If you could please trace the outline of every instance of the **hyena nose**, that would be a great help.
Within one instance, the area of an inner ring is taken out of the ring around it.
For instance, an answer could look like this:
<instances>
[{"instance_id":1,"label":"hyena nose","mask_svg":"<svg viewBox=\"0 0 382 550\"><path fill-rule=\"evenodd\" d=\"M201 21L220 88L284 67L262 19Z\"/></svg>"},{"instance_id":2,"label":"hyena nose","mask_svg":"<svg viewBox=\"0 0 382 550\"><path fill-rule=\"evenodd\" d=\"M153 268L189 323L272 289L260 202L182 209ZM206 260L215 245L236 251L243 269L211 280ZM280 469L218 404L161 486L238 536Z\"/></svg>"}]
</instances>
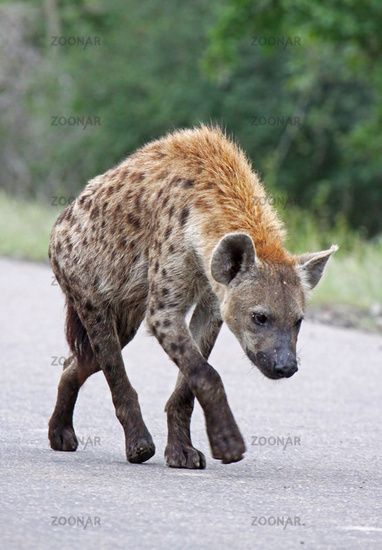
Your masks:
<instances>
[{"instance_id":1,"label":"hyena nose","mask_svg":"<svg viewBox=\"0 0 382 550\"><path fill-rule=\"evenodd\" d=\"M292 376L298 371L297 361L293 360L284 365L276 365L274 369L277 374L283 377L288 378Z\"/></svg>"}]
</instances>

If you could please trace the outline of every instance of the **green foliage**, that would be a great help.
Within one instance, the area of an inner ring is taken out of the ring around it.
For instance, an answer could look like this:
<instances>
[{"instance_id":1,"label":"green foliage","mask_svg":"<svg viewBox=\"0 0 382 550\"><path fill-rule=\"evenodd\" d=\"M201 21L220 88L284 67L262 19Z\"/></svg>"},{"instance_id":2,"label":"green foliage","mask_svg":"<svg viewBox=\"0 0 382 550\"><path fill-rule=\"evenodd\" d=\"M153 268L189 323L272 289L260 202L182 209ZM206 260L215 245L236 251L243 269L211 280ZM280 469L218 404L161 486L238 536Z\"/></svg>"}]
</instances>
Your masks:
<instances>
[{"instance_id":1,"label":"green foliage","mask_svg":"<svg viewBox=\"0 0 382 550\"><path fill-rule=\"evenodd\" d=\"M59 214L59 210L51 208L30 199L18 200L0 191L0 255L8 256L16 258L27 259L39 261L47 261L49 238L50 232L53 225Z\"/></svg>"},{"instance_id":2,"label":"green foliage","mask_svg":"<svg viewBox=\"0 0 382 550\"><path fill-rule=\"evenodd\" d=\"M257 70L254 80L262 80L273 100L256 96L261 110L268 112L290 113L292 108L302 120L297 128L287 128L281 136L273 136L273 145L264 142L263 137L259 132L259 152L264 146L265 154L263 166L270 183L287 194L290 200L335 224L337 216L346 218L350 225L372 235L381 231L382 185L381 155L382 149L382 36L380 32L382 21L382 4L377 0L360 1L349 0L327 3L312 2L308 0L267 0L257 3L247 0L228 0L210 34L210 45L203 64L217 82L222 77L235 81L246 56L249 40L254 45L253 54L254 63L266 60L273 70ZM272 103L278 106L278 111L273 111ZM249 147L250 153L254 157L254 147ZM277 39L282 44L277 48Z\"/></svg>"},{"instance_id":3,"label":"green foliage","mask_svg":"<svg viewBox=\"0 0 382 550\"><path fill-rule=\"evenodd\" d=\"M60 10L61 36L97 37L101 43L84 48L74 46L52 47L48 41L45 50L46 66L36 77L34 87L29 96L29 111L40 127L39 133L44 141L44 150L48 152L49 164L45 156L36 158L35 171L36 191L43 190L43 195L53 186L55 191L70 193L79 190L89 178L109 168L144 143L180 126L189 126L214 117L216 89L201 73L198 61L207 45L205 36L207 24L212 23L209 11L200 0L190 7L176 0L171 0L159 6L149 2L128 2L117 0L111 5L106 2L93 3L89 2L66 2ZM99 123L84 129L80 126L50 126L51 117L57 115L67 116L86 115L99 118Z\"/></svg>"},{"instance_id":4,"label":"green foliage","mask_svg":"<svg viewBox=\"0 0 382 550\"><path fill-rule=\"evenodd\" d=\"M131 0L71 0L43 2L31 0L15 5L7 1L0 4L3 25L24 30L7 43L6 74L1 76L8 94L7 113L0 123L0 153L3 169L0 175L0 185L11 192L51 200L52 196L69 196L78 192L89 178L109 168L144 143L178 127L191 126L201 122L217 122L227 129L246 151L270 190L286 199L288 208L305 209L320 227L331 228L343 223L366 236L372 236L382 232L382 178L381 161L382 139L382 16L382 4L377 0L341 0L323 3L306 0L220 0L184 2L171 0L162 3ZM87 126L66 124L52 125L53 117L91 117L94 123ZM89 45L52 45L52 36L91 38ZM28 18L21 17L22 8L28 12Z\"/></svg>"}]
</instances>

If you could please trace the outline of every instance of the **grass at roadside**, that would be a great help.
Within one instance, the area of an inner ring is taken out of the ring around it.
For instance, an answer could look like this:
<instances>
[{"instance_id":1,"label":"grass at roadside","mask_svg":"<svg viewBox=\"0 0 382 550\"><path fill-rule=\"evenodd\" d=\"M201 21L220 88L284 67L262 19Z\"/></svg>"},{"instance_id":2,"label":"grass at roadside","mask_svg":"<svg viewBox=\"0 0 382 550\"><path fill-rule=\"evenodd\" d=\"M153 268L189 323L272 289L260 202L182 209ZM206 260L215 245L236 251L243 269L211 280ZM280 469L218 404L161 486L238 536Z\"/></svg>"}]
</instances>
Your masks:
<instances>
[{"instance_id":1,"label":"grass at roadside","mask_svg":"<svg viewBox=\"0 0 382 550\"><path fill-rule=\"evenodd\" d=\"M350 232L341 224L329 232L320 230L317 225L304 211L289 211L286 222L288 229L288 247L294 252L316 251L335 243L340 245L340 249L331 260L324 278L312 294L311 303L317 305L346 305L369 309L377 304L382 304L382 287L381 283L382 265L382 240L371 242L364 241L358 236ZM60 210L32 201L22 201L14 199L0 192L0 255L39 261L47 261L47 253L50 230Z\"/></svg>"},{"instance_id":2,"label":"grass at roadside","mask_svg":"<svg viewBox=\"0 0 382 550\"><path fill-rule=\"evenodd\" d=\"M306 212L291 210L285 218L288 233L287 246L290 251L297 253L316 251L327 248L332 244L338 244L340 248L338 252L331 257L324 277L312 294L310 299L311 303L319 305L331 305L338 304L354 306L365 309L369 309L377 305L382 306L382 287L381 283L382 265L382 236L371 241L364 240L356 233L349 230L343 222L338 222L336 226L329 230L320 227Z\"/></svg>"},{"instance_id":3,"label":"grass at roadside","mask_svg":"<svg viewBox=\"0 0 382 550\"><path fill-rule=\"evenodd\" d=\"M31 200L18 200L0 191L0 255L17 258L22 258L37 261L47 261L48 245L50 232L53 224L58 215L59 210L47 206Z\"/></svg>"}]
</instances>

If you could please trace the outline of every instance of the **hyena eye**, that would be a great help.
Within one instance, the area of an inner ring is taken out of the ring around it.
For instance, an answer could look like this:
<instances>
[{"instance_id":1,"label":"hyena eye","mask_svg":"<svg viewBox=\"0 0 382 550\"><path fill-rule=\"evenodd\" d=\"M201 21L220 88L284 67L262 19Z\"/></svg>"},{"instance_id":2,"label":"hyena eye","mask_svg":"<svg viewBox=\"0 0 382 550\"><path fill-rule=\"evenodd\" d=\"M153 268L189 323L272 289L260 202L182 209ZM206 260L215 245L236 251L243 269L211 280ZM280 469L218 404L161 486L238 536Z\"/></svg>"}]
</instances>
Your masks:
<instances>
[{"instance_id":1,"label":"hyena eye","mask_svg":"<svg viewBox=\"0 0 382 550\"><path fill-rule=\"evenodd\" d=\"M252 313L252 319L254 323L260 326L263 326L267 324L268 320L268 318L266 314L262 313Z\"/></svg>"}]
</instances>

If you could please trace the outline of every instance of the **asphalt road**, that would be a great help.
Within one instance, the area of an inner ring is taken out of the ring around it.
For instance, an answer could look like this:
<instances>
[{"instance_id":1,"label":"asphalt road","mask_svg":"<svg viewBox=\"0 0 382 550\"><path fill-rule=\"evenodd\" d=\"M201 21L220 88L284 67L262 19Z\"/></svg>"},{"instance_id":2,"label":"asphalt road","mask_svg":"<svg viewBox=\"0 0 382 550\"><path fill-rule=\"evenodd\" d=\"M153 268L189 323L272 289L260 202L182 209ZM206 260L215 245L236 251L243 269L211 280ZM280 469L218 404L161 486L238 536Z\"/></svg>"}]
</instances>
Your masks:
<instances>
[{"instance_id":1,"label":"asphalt road","mask_svg":"<svg viewBox=\"0 0 382 550\"><path fill-rule=\"evenodd\" d=\"M130 377L139 394L144 417L156 443L157 454L142 466L125 462L123 432L114 415L110 394L101 372L93 376L80 392L75 415L75 428L81 442L76 453L61 453L50 450L47 438L47 423L53 408L62 359L66 352L63 330L63 301L60 288L52 284L51 271L45 266L0 259L1 462L0 548L5 549L86 548L179 549L198 548L273 549L306 548L371 549L382 548L381 489L382 339L376 336L308 323L302 329L299 348L302 364L298 373L290 380L270 381L252 368L232 335L224 327L210 361L221 372L231 406L247 443L246 458L237 464L223 465L211 458L200 408L196 407L193 422L193 443L207 455L207 469L203 471L175 470L165 467L163 455L166 435L166 420L163 407L176 379L176 367L170 363L157 342L142 330L123 353Z\"/></svg>"}]
</instances>

